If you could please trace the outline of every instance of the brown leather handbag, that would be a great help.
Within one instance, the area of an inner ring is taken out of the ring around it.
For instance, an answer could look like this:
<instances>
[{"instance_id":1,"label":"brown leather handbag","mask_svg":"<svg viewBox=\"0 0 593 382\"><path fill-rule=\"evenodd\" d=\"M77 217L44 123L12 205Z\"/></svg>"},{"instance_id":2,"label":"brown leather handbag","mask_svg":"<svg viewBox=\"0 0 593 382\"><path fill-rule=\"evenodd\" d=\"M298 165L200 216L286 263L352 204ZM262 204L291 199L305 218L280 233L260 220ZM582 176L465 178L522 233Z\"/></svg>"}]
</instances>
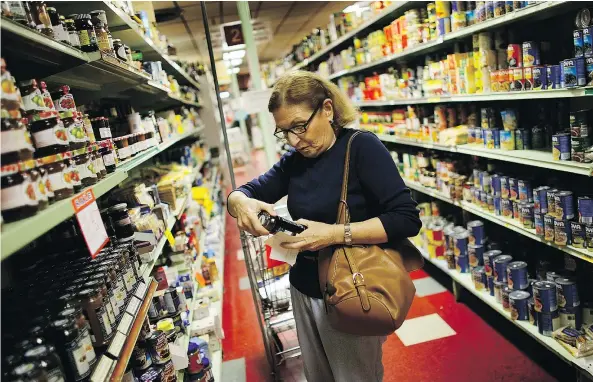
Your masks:
<instances>
[{"instance_id":1,"label":"brown leather handbag","mask_svg":"<svg viewBox=\"0 0 593 382\"><path fill-rule=\"evenodd\" d=\"M333 246L320 251L318 261L320 286L323 293L327 316L332 327L341 332L366 336L381 336L391 334L402 325L410 308L415 295L415 287L408 273L423 266L424 261L422 256L409 240L405 239L396 249L384 249L376 245ZM351 221L347 202L347 193L350 158L350 149L353 139L362 132L355 132L351 137L347 146L341 195L338 211L337 224L344 224Z\"/></svg>"}]
</instances>

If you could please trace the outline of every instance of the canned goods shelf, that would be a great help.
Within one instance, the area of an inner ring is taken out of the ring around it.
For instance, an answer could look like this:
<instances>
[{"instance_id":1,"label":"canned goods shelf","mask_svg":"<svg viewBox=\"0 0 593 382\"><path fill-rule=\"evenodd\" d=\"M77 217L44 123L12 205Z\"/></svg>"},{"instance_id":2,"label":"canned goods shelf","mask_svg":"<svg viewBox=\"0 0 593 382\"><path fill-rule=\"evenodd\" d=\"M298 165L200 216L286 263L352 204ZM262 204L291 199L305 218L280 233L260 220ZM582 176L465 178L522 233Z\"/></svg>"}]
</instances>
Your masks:
<instances>
[{"instance_id":1,"label":"canned goods shelf","mask_svg":"<svg viewBox=\"0 0 593 382\"><path fill-rule=\"evenodd\" d=\"M497 92L478 94L471 94L434 97L413 98L383 101L364 101L354 102L355 105L362 108L404 105L425 104L450 103L463 102L498 101L533 99L568 98L592 96L593 87L589 86L587 87L558 89L525 91L505 92Z\"/></svg>"},{"instance_id":2,"label":"canned goods shelf","mask_svg":"<svg viewBox=\"0 0 593 382\"><path fill-rule=\"evenodd\" d=\"M552 338L539 334L537 326L535 326L526 321L513 320L509 312L505 311L502 305L496 302L495 297L491 296L488 292L475 290L471 274L462 273L448 269L446 261L430 257L426 250L420 246L416 245L424 258L428 261L433 264L445 273L452 279L492 308L524 331L561 358L566 362L580 369L591 373L590 369L593 362L593 356L578 358L573 357L565 348Z\"/></svg>"},{"instance_id":3,"label":"canned goods shelf","mask_svg":"<svg viewBox=\"0 0 593 382\"><path fill-rule=\"evenodd\" d=\"M498 216L468 202L464 201L459 201L453 200L439 191L428 188L420 184L404 179L405 184L410 188L444 201L457 206L471 213L512 230L527 237L555 248L570 255L581 259L588 262L593 263L593 252L588 252L587 250L570 246L560 246L545 240L536 234L534 229L525 229L519 222L500 216Z\"/></svg>"},{"instance_id":4,"label":"canned goods shelf","mask_svg":"<svg viewBox=\"0 0 593 382\"><path fill-rule=\"evenodd\" d=\"M473 34L488 30L515 22L532 16L539 15L551 14L560 7L568 4L568 1L547 1L537 4L531 5L496 18L492 19L467 27L455 32L445 34L434 41L427 42L408 49L403 52L390 55L372 63L356 66L333 74L328 77L331 80L347 75L373 68L396 60L400 60L424 53L429 53L440 49L442 43L448 42L452 42L469 37Z\"/></svg>"},{"instance_id":5,"label":"canned goods shelf","mask_svg":"<svg viewBox=\"0 0 593 382\"><path fill-rule=\"evenodd\" d=\"M10 223L4 223L2 226L1 255L0 260L3 261L11 255L62 222L74 215L74 211L72 203L74 196L55 203L49 206L44 210L29 218ZM189 137L199 134L203 130L200 128L185 133L155 147L148 150L129 161L125 162L121 165L111 174L91 187L96 198L98 198L117 186L128 177L128 172L178 142Z\"/></svg>"},{"instance_id":6,"label":"canned goods shelf","mask_svg":"<svg viewBox=\"0 0 593 382\"><path fill-rule=\"evenodd\" d=\"M503 161L538 167L588 176L593 176L593 163L582 163L571 161L557 161L553 159L551 152L547 152L534 150L511 150L491 149L485 148L481 145L469 144L454 146L450 146L417 140L402 138L392 135L380 134L376 134L381 141L401 144L443 151L453 152L482 157Z\"/></svg>"}]
</instances>

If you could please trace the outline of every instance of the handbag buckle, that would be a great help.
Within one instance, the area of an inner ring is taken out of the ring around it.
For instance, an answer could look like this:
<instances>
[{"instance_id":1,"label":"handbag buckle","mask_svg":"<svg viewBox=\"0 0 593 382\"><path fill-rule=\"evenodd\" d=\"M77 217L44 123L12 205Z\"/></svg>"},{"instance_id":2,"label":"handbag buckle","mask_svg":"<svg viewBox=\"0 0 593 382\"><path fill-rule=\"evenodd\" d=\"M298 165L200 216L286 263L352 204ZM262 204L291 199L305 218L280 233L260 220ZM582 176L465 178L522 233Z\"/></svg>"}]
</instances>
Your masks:
<instances>
[{"instance_id":1,"label":"handbag buckle","mask_svg":"<svg viewBox=\"0 0 593 382\"><path fill-rule=\"evenodd\" d=\"M360 276L360 283L362 285L366 284L365 283L363 274L359 272L356 272L352 274L353 283L355 286L359 283L357 280L357 276Z\"/></svg>"}]
</instances>

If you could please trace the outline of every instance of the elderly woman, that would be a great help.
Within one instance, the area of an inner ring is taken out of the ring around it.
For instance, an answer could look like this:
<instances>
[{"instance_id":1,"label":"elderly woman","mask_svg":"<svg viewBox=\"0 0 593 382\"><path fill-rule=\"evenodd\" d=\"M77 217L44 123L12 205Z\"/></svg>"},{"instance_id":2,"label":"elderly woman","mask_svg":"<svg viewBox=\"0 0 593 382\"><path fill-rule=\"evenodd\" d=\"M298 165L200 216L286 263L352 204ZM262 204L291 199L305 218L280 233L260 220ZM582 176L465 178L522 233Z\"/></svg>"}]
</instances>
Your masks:
<instances>
[{"instance_id":1,"label":"elderly woman","mask_svg":"<svg viewBox=\"0 0 593 382\"><path fill-rule=\"evenodd\" d=\"M341 189L347 143L354 130L347 127L357 120L357 111L334 84L310 72L294 71L280 78L275 85L268 106L276 122L276 136L287 141L294 149L286 154L266 173L233 191L228 198L229 213L237 219L239 228L257 236L269 234L258 220L258 212L265 211L274 214L273 204L288 194L287 207L292 217L308 228L298 236L303 240L283 245L300 251L295 264L290 270L291 298L307 380L311 382L346 381L381 381L383 376L382 347L385 337L371 337L351 335L334 330L327 320L318 278L317 254L320 249L345 242L345 233L351 234L352 244L378 244L391 247L408 237L415 236L421 227L418 211L388 151L376 136L367 132L356 137L352 142L347 200L350 210L352 223L347 227L335 224Z\"/></svg>"}]
</instances>

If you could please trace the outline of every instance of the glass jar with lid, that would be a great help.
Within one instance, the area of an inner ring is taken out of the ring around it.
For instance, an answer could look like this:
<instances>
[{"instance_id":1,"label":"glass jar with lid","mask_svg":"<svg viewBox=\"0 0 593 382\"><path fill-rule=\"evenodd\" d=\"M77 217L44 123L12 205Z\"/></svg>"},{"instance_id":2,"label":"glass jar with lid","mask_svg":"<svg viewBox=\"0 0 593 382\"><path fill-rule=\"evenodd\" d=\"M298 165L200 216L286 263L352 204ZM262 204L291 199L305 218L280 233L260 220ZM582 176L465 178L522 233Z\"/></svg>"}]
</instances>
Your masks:
<instances>
[{"instance_id":1,"label":"glass jar with lid","mask_svg":"<svg viewBox=\"0 0 593 382\"><path fill-rule=\"evenodd\" d=\"M135 134L130 134L126 136L128 141L131 156L133 157L138 153L138 149L137 142L138 142L137 138Z\"/></svg>"},{"instance_id":2,"label":"glass jar with lid","mask_svg":"<svg viewBox=\"0 0 593 382\"><path fill-rule=\"evenodd\" d=\"M65 165L67 166L64 178L66 182L72 185L75 194L82 190L81 176L75 160L73 159L69 159L64 161Z\"/></svg>"},{"instance_id":3,"label":"glass jar with lid","mask_svg":"<svg viewBox=\"0 0 593 382\"><path fill-rule=\"evenodd\" d=\"M108 147L102 147L98 150L102 158L103 162L105 168L107 173L111 173L115 171L116 167L115 158L113 151L111 147L107 146Z\"/></svg>"},{"instance_id":4,"label":"glass jar with lid","mask_svg":"<svg viewBox=\"0 0 593 382\"><path fill-rule=\"evenodd\" d=\"M91 160L90 154L84 154L74 157L74 159L77 168L80 175L80 181L83 187L87 187L97 183L97 176L95 172L93 164Z\"/></svg>"},{"instance_id":5,"label":"glass jar with lid","mask_svg":"<svg viewBox=\"0 0 593 382\"><path fill-rule=\"evenodd\" d=\"M122 312L125 308L125 302L127 295L127 291L124 283L123 274L116 260L107 259L102 262L102 266L106 266L113 270L114 281L112 285L115 298L118 307Z\"/></svg>"},{"instance_id":6,"label":"glass jar with lid","mask_svg":"<svg viewBox=\"0 0 593 382\"><path fill-rule=\"evenodd\" d=\"M102 308L107 314L108 322L105 323L112 331L116 323L116 318L113 311L109 298L109 292L106 285L104 278L95 278L93 274L89 279L90 280L84 283L83 288L88 289L98 289L101 294L103 302Z\"/></svg>"},{"instance_id":7,"label":"glass jar with lid","mask_svg":"<svg viewBox=\"0 0 593 382\"><path fill-rule=\"evenodd\" d=\"M121 312L117 303L115 292L115 286L117 278L116 273L104 266L101 266L95 269L96 273L90 279L97 279L104 280L105 284L107 288L108 298L112 310L117 322Z\"/></svg>"},{"instance_id":8,"label":"glass jar with lid","mask_svg":"<svg viewBox=\"0 0 593 382\"><path fill-rule=\"evenodd\" d=\"M62 122L58 118L53 118L34 121L30 124L30 130L33 140L37 157L42 157L62 153L69 150L69 141L67 132Z\"/></svg>"},{"instance_id":9,"label":"glass jar with lid","mask_svg":"<svg viewBox=\"0 0 593 382\"><path fill-rule=\"evenodd\" d=\"M22 119L18 119L2 118L0 126L1 131L0 134L1 156L0 160L4 166L5 165L32 159L35 151L32 142L30 134L26 126Z\"/></svg>"},{"instance_id":10,"label":"glass jar with lid","mask_svg":"<svg viewBox=\"0 0 593 382\"><path fill-rule=\"evenodd\" d=\"M50 118L54 118L58 116L57 112L53 106L53 104L47 104L39 84L36 79L29 79L31 80L19 81L18 86L20 91L24 109L27 115L32 121L36 121Z\"/></svg>"},{"instance_id":11,"label":"glass jar with lid","mask_svg":"<svg viewBox=\"0 0 593 382\"><path fill-rule=\"evenodd\" d=\"M104 117L98 117L91 120L91 123L93 128L95 139L99 141L112 138L112 134L108 119Z\"/></svg>"},{"instance_id":12,"label":"glass jar with lid","mask_svg":"<svg viewBox=\"0 0 593 382\"><path fill-rule=\"evenodd\" d=\"M98 180L104 179L107 174L107 171L102 157L99 151L97 150L92 153L94 160L95 166L97 173Z\"/></svg>"},{"instance_id":13,"label":"glass jar with lid","mask_svg":"<svg viewBox=\"0 0 593 382\"><path fill-rule=\"evenodd\" d=\"M78 117L78 113L66 112L60 112L64 126L68 134L68 137L70 150L77 150L85 147L89 145L89 140L84 127L82 120Z\"/></svg>"},{"instance_id":14,"label":"glass jar with lid","mask_svg":"<svg viewBox=\"0 0 593 382\"><path fill-rule=\"evenodd\" d=\"M54 38L54 32L49 14L47 10L47 6L44 1L30 1L33 19L36 25L36 29L43 34L49 37Z\"/></svg>"},{"instance_id":15,"label":"glass jar with lid","mask_svg":"<svg viewBox=\"0 0 593 382\"><path fill-rule=\"evenodd\" d=\"M30 348L24 354L25 358L29 361L37 364L46 371L48 377L48 381L63 381L65 377L62 367L62 364L59 357L56 353L56 349L53 345L47 344L49 345L41 345Z\"/></svg>"},{"instance_id":16,"label":"glass jar with lid","mask_svg":"<svg viewBox=\"0 0 593 382\"><path fill-rule=\"evenodd\" d=\"M35 191L35 186L30 177L25 171L18 173L3 175L0 179L1 183L0 206L3 220L7 222L12 222L32 216L38 211L39 205Z\"/></svg>"},{"instance_id":17,"label":"glass jar with lid","mask_svg":"<svg viewBox=\"0 0 593 382\"><path fill-rule=\"evenodd\" d=\"M77 14L74 19L75 25L80 43L80 49L85 52L94 52L98 50L96 33L89 14Z\"/></svg>"},{"instance_id":18,"label":"glass jar with lid","mask_svg":"<svg viewBox=\"0 0 593 382\"><path fill-rule=\"evenodd\" d=\"M126 239L132 237L134 234L134 227L128 212L127 205L126 203L121 203L113 206L108 210L109 215L112 222L115 233L118 239Z\"/></svg>"},{"instance_id":19,"label":"glass jar with lid","mask_svg":"<svg viewBox=\"0 0 593 382\"><path fill-rule=\"evenodd\" d=\"M110 338L113 332L111 326L107 313L104 307L104 303L102 295L99 289L84 289L79 292L78 295L81 299L81 303L84 314L90 324L91 332L91 339L95 347L106 345Z\"/></svg>"},{"instance_id":20,"label":"glass jar with lid","mask_svg":"<svg viewBox=\"0 0 593 382\"><path fill-rule=\"evenodd\" d=\"M28 172L33 186L37 201L38 201L38 210L46 209L49 203L49 200L41 174L37 169L32 169Z\"/></svg>"},{"instance_id":21,"label":"glass jar with lid","mask_svg":"<svg viewBox=\"0 0 593 382\"><path fill-rule=\"evenodd\" d=\"M59 317L64 319L73 320L80 333L80 341L86 355L86 359L91 368L96 362L96 354L90 336L90 326L83 313L82 308L79 303L77 306L66 308L58 313Z\"/></svg>"},{"instance_id":22,"label":"glass jar with lid","mask_svg":"<svg viewBox=\"0 0 593 382\"><path fill-rule=\"evenodd\" d=\"M53 194L54 201L58 201L72 196L74 192L73 187L71 183L67 183L64 179L65 174L66 166L63 161L57 161L43 166L42 168L46 171L48 180L46 186L50 189Z\"/></svg>"},{"instance_id":23,"label":"glass jar with lid","mask_svg":"<svg viewBox=\"0 0 593 382\"><path fill-rule=\"evenodd\" d=\"M44 190L47 196L48 200L50 204L54 202L55 200L55 195L51 186L48 173L45 167L43 166L37 168L41 176L40 183L39 188L40 186L40 190Z\"/></svg>"},{"instance_id":24,"label":"glass jar with lid","mask_svg":"<svg viewBox=\"0 0 593 382\"><path fill-rule=\"evenodd\" d=\"M123 137L114 138L113 141L117 149L116 151L117 153L117 158L121 161L123 161L128 158L131 157L131 148L129 145L129 141L127 136L123 136Z\"/></svg>"},{"instance_id":25,"label":"glass jar with lid","mask_svg":"<svg viewBox=\"0 0 593 382\"><path fill-rule=\"evenodd\" d=\"M67 32L69 39L69 43L74 47L79 48L81 47L79 38L78 33L76 29L75 22L74 20L70 18L66 18L64 21L65 28Z\"/></svg>"},{"instance_id":26,"label":"glass jar with lid","mask_svg":"<svg viewBox=\"0 0 593 382\"><path fill-rule=\"evenodd\" d=\"M69 43L68 33L65 29L60 17L59 13L57 12L56 8L52 7L47 7L47 11L49 16L54 33L54 38L59 41Z\"/></svg>"},{"instance_id":27,"label":"glass jar with lid","mask_svg":"<svg viewBox=\"0 0 593 382\"><path fill-rule=\"evenodd\" d=\"M39 365L35 363L23 363L14 367L10 373L11 377L11 380L19 381L36 382L47 382L48 378L47 374L43 368Z\"/></svg>"},{"instance_id":28,"label":"glass jar with lid","mask_svg":"<svg viewBox=\"0 0 593 382\"><path fill-rule=\"evenodd\" d=\"M91 374L90 366L86 357L86 351L80 341L80 333L73 320L67 319L59 319L51 322L52 334L52 338L58 353L63 363L64 370L68 380L72 380L77 381L85 378Z\"/></svg>"}]
</instances>

